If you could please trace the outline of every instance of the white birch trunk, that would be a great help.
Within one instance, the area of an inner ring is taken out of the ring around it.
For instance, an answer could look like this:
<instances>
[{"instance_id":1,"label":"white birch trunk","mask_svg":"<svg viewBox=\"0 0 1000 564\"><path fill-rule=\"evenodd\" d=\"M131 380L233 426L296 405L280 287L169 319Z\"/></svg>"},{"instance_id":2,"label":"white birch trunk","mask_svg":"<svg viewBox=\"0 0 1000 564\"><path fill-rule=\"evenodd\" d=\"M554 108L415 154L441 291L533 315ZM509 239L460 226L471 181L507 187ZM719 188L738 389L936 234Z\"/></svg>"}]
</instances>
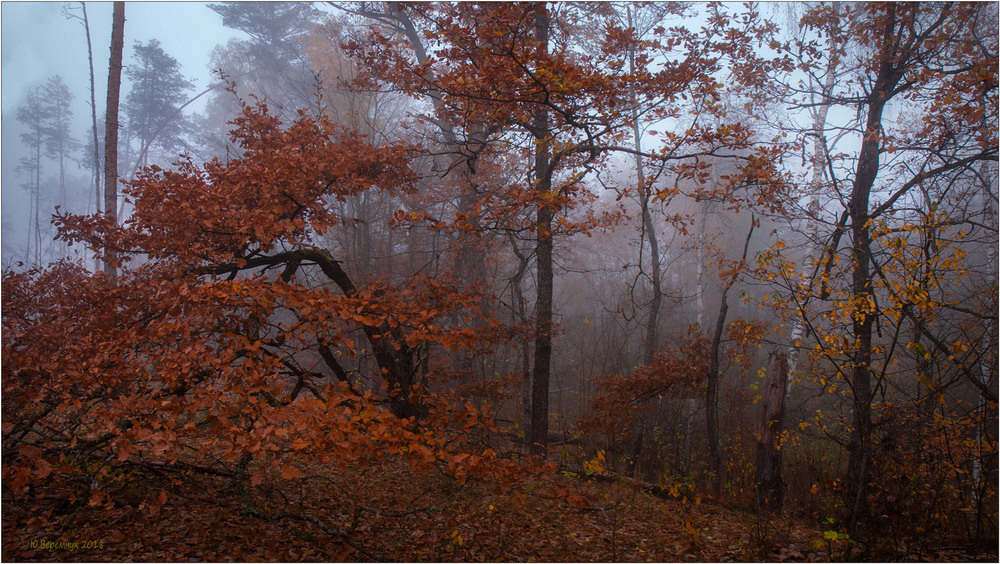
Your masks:
<instances>
[{"instance_id":1,"label":"white birch trunk","mask_svg":"<svg viewBox=\"0 0 1000 564\"><path fill-rule=\"evenodd\" d=\"M830 50L830 56L825 79L821 92L820 103L814 114L811 134L814 138L813 151L810 165L812 170L809 185L808 211L805 228L806 234L806 251L801 263L801 274L804 281L811 275L819 249L817 238L818 232L818 216L820 212L820 195L825 177L827 149L825 129L829 107L828 101L836 82L836 68L840 60L835 51L838 47L835 43ZM805 320L806 312L804 308L795 317L790 337L791 343L787 356L788 377L785 384L785 405L789 400L792 386L798 366L799 345L805 336L806 326Z\"/></svg>"}]
</instances>

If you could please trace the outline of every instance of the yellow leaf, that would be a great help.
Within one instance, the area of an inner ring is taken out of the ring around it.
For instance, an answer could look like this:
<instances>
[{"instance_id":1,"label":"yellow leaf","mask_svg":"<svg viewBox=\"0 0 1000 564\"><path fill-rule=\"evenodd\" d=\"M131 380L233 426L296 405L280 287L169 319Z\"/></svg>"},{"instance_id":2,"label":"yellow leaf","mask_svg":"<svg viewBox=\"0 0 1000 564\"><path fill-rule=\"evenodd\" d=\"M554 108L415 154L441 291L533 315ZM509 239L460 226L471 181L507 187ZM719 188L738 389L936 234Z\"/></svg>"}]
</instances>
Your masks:
<instances>
[{"instance_id":1,"label":"yellow leaf","mask_svg":"<svg viewBox=\"0 0 1000 564\"><path fill-rule=\"evenodd\" d=\"M697 536L697 532L695 528L693 526L690 521L690 519L686 519L685 524L685 528L689 534L696 537Z\"/></svg>"}]
</instances>

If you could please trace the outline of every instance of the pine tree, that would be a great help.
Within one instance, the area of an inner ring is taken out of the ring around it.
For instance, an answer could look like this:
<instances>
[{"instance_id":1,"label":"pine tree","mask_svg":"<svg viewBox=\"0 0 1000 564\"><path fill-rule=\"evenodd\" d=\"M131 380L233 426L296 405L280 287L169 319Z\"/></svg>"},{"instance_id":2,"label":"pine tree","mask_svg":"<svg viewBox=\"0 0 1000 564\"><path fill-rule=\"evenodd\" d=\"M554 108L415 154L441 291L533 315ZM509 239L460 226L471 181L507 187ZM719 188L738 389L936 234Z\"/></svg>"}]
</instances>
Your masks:
<instances>
[{"instance_id":1,"label":"pine tree","mask_svg":"<svg viewBox=\"0 0 1000 564\"><path fill-rule=\"evenodd\" d=\"M131 89L125 100L124 109L129 144L124 149L137 151L133 156L134 169L148 165L150 150L154 147L170 153L185 147L183 138L188 124L178 109L187 101L187 93L194 85L182 76L178 61L163 51L158 40L153 39L146 44L136 42L134 48L135 56L132 64L126 68L125 73L132 85ZM138 147L131 147L133 141Z\"/></svg>"},{"instance_id":2,"label":"pine tree","mask_svg":"<svg viewBox=\"0 0 1000 564\"><path fill-rule=\"evenodd\" d=\"M74 152L79 149L80 144L71 133L70 128L73 114L71 105L74 97L58 74L48 80L44 86L43 94L44 98L43 102L47 110L46 121L43 131L46 156L55 159L59 166L59 188L58 205L63 207L67 204L66 191L66 165Z\"/></svg>"},{"instance_id":3,"label":"pine tree","mask_svg":"<svg viewBox=\"0 0 1000 564\"><path fill-rule=\"evenodd\" d=\"M41 234L40 230L41 184L42 159L45 147L45 134L47 118L47 108L43 103L44 96L41 86L28 93L25 103L17 109L17 120L25 126L26 130L20 137L23 144L29 151L29 155L20 160L17 171L27 179L22 185L30 194L30 203L26 255L28 260L37 265L41 264Z\"/></svg>"}]
</instances>

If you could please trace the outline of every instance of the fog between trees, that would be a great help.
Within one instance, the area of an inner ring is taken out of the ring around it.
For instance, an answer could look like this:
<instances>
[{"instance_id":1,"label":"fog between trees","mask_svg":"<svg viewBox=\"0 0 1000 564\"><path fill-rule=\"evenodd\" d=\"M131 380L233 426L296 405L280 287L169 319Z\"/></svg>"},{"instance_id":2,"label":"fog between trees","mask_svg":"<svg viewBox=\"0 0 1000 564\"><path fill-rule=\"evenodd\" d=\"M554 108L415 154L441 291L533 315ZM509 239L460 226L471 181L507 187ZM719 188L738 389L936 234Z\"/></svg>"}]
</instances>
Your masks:
<instances>
[{"instance_id":1,"label":"fog between trees","mask_svg":"<svg viewBox=\"0 0 1000 564\"><path fill-rule=\"evenodd\" d=\"M576 471L602 460L601 471L648 485L705 492L722 502L827 521L866 551L948 539L975 545L997 538L997 15L995 6L978 4L806 4L794 15L757 7L662 4L311 4L209 3L209 14L243 35L215 47L204 64L217 71L215 83L195 86L158 40L126 42L118 169L123 189L117 226L101 220L92 131L72 129L70 101L92 93L55 76L32 92L15 115L25 156L18 164L19 187L30 195L25 246L4 252L4 452L5 482L42 487L37 461L77 451L75 433L89 438L88 456L110 456L126 467L136 452L205 470L198 457L220 449L218 472L231 476L255 513L263 455L241 442L215 443L207 427L274 446L260 426L341 416L352 430L357 413L332 415L333 405L361 405L415 456L417 443L451 471L472 452L513 460L543 454ZM443 430L436 418L453 399L496 423L468 452L420 442ZM117 335L101 348L43 328L47 319L65 319L105 291L124 318L82 317L77 331ZM285 488L313 470L326 439L304 434L310 450L261 447L285 469L272 487ZM58 399L61 387L76 385L119 426L66 422L80 407ZM26 418L26 371L52 379L47 412ZM153 426L141 411L156 396L172 406ZM38 342L66 366L30 366ZM117 281L98 273L113 249L123 260ZM88 288L34 300L42 284ZM210 401L227 406L230 418L204 415ZM77 357L90 347L111 365ZM234 407L246 403L260 412L253 418ZM49 416L62 435L38 427ZM160 291L144 305L142 287ZM348 441L374 436L366 426ZM765 405L778 419L761 422Z\"/></svg>"}]
</instances>

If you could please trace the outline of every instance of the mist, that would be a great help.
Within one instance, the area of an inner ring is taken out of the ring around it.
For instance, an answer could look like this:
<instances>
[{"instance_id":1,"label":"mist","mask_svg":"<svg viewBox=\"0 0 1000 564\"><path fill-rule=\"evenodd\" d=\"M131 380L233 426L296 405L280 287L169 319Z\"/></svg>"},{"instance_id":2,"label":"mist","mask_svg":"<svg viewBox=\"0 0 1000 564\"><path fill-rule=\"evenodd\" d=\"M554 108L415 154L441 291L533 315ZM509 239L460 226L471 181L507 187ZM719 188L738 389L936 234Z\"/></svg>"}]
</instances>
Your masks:
<instances>
[{"instance_id":1,"label":"mist","mask_svg":"<svg viewBox=\"0 0 1000 564\"><path fill-rule=\"evenodd\" d=\"M4 528L26 546L3 551L8 560L48 558L38 539L59 537L71 518L83 538L108 539L107 558L279 560L831 561L995 558L997 533L998 255L998 15L989 4L754 4L127 2L118 116L108 112L112 3L3 3L2 7L2 181ZM116 171L105 166L105 121L119 120ZM109 171L119 179L114 218L103 209ZM93 50L93 92L83 9Z\"/></svg>"}]
</instances>

